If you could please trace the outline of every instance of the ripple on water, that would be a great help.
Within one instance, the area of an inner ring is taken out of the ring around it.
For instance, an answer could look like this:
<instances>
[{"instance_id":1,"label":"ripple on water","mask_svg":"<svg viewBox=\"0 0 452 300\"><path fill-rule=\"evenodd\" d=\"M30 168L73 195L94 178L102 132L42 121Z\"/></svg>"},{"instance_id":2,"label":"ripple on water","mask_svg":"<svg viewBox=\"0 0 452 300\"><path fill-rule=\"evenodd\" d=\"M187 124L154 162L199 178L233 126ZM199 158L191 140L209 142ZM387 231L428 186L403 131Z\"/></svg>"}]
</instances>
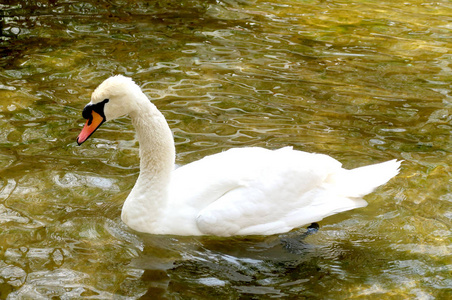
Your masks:
<instances>
[{"instance_id":1,"label":"ripple on water","mask_svg":"<svg viewBox=\"0 0 452 300\"><path fill-rule=\"evenodd\" d=\"M116 179L108 178L98 176L83 174L78 174L67 172L63 174L54 174L53 179L54 183L63 188L86 187L86 186L95 187L107 190L114 192L118 192L120 191L119 187L115 184L117 180Z\"/></svg>"},{"instance_id":2,"label":"ripple on water","mask_svg":"<svg viewBox=\"0 0 452 300\"><path fill-rule=\"evenodd\" d=\"M89 275L84 273L68 269L59 269L51 271L43 271L33 272L27 275L27 280L18 290L9 294L8 299L48 299L53 297L57 297L67 299L86 297L95 297L99 299L110 299L108 298L126 299L127 297L112 294L98 289L85 283L89 277Z\"/></svg>"},{"instance_id":3,"label":"ripple on water","mask_svg":"<svg viewBox=\"0 0 452 300\"><path fill-rule=\"evenodd\" d=\"M81 298L119 299L124 298L219 298L286 297L363 298L447 298L452 283L450 279L451 178L450 49L450 8L443 3L413 0L372 2L308 1L263 2L219 1L97 2L87 0L34 5L23 1L20 6L2 6L5 16L0 43L3 47L0 65L0 298L18 299ZM323 219L320 231L308 238L296 255L281 247L279 237L235 239L160 237L137 234L120 222L121 206L137 177L139 152L128 117L104 124L89 141L79 148L74 141L84 122L79 115L94 87L106 77L120 73L133 77L166 116L175 135L178 165L236 146L263 146L275 149L289 144L301 150L331 154L349 167L403 157L401 174L367 197L369 207Z\"/></svg>"}]
</instances>

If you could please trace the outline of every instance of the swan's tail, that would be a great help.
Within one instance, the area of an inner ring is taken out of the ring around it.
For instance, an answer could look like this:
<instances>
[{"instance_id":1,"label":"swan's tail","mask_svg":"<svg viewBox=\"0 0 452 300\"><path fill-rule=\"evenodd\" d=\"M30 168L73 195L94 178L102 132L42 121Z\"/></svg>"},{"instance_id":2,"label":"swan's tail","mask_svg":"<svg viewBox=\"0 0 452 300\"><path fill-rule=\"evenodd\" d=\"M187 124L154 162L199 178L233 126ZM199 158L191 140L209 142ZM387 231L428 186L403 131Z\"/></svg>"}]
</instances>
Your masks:
<instances>
[{"instance_id":1,"label":"swan's tail","mask_svg":"<svg viewBox=\"0 0 452 300\"><path fill-rule=\"evenodd\" d=\"M350 170L344 169L329 176L326 181L326 186L319 190L314 191L315 195L315 200L308 208L304 207L294 211L287 215L286 220L291 226L296 227L301 225L319 221L326 217L341 212L361 207L365 207L368 203L362 197L370 193L379 186L387 182L393 177L398 174L401 161L392 160L386 162L357 168ZM306 197L311 197L308 193Z\"/></svg>"},{"instance_id":2,"label":"swan's tail","mask_svg":"<svg viewBox=\"0 0 452 300\"><path fill-rule=\"evenodd\" d=\"M361 167L350 170L343 169L343 171L332 175L328 182L334 185L338 194L345 197L360 198L374 191L377 187L386 183L393 177L398 174L401 162L394 159L390 161L385 162Z\"/></svg>"}]
</instances>

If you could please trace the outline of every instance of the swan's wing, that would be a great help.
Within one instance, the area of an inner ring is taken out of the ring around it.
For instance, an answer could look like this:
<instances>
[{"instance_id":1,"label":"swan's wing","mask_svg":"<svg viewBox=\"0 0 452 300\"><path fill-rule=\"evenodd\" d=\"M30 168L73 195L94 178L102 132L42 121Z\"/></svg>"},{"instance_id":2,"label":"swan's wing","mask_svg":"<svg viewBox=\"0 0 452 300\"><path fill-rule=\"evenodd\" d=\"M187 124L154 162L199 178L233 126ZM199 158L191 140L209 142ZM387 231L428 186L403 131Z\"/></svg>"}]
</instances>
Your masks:
<instances>
[{"instance_id":1,"label":"swan's wing","mask_svg":"<svg viewBox=\"0 0 452 300\"><path fill-rule=\"evenodd\" d=\"M197 220L198 229L205 234L224 236L237 235L265 235L286 232L298 226L320 220L324 216L320 216L312 211L311 206L319 205L318 198L324 191L321 187L321 180L313 177L309 178L309 182L300 183L301 187L296 187L292 182L282 181L272 183L271 186L262 186L259 184L242 185L230 190L198 213ZM309 216L293 213L300 210L309 212ZM301 216L305 217L305 220L300 220ZM317 203L312 203L315 198Z\"/></svg>"},{"instance_id":2,"label":"swan's wing","mask_svg":"<svg viewBox=\"0 0 452 300\"><path fill-rule=\"evenodd\" d=\"M340 163L328 156L295 151L288 148L272 151L256 148L227 151L220 161L225 164L213 174L204 179L207 186L199 192L192 201L204 202L196 218L198 229L204 234L224 236L237 235L250 235L273 234L287 231L304 224L320 220L323 216L321 211L317 212L312 211L312 216L303 216L303 220L294 212L301 209L310 210L310 205L319 206L319 198L324 192L323 184L330 173L341 168ZM211 165L216 162L205 160Z\"/></svg>"}]
</instances>

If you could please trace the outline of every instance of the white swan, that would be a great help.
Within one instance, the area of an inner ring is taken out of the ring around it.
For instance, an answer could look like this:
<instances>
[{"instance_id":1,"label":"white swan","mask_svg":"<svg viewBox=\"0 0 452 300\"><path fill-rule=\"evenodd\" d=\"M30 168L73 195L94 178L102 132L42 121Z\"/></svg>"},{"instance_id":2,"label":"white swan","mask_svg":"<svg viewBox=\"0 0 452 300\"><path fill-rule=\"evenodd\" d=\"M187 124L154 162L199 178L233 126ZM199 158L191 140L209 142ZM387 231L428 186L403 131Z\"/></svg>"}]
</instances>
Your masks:
<instances>
[{"instance_id":1,"label":"white swan","mask_svg":"<svg viewBox=\"0 0 452 300\"><path fill-rule=\"evenodd\" d=\"M87 121L77 140L80 146L104 122L128 114L134 124L140 145L140 173L135 185L125 201L121 215L123 222L135 230L154 234L231 236L236 235L268 235L286 232L303 225L318 221L336 213L368 205L362 198L397 174L401 163L395 160L349 170L343 169L338 161L326 155L301 152L288 147L273 151L256 147L231 149L202 159L175 169L175 148L172 133L164 117L135 83L129 78L119 75L106 80L93 92L91 102L83 109L83 116Z\"/></svg>"}]
</instances>

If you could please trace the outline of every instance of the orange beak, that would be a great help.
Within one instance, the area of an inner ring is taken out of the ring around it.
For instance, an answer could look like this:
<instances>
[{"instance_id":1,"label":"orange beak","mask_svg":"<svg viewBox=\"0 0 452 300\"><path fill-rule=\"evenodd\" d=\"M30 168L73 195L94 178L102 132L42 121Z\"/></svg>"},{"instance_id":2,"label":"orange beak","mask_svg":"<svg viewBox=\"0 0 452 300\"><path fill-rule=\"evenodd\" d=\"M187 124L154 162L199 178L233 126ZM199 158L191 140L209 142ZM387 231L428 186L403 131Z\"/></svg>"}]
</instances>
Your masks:
<instances>
[{"instance_id":1,"label":"orange beak","mask_svg":"<svg viewBox=\"0 0 452 300\"><path fill-rule=\"evenodd\" d=\"M91 118L88 119L83 128L81 132L77 138L77 142L79 146L80 145L88 139L102 124L105 120L102 116L93 110L91 112Z\"/></svg>"}]
</instances>

